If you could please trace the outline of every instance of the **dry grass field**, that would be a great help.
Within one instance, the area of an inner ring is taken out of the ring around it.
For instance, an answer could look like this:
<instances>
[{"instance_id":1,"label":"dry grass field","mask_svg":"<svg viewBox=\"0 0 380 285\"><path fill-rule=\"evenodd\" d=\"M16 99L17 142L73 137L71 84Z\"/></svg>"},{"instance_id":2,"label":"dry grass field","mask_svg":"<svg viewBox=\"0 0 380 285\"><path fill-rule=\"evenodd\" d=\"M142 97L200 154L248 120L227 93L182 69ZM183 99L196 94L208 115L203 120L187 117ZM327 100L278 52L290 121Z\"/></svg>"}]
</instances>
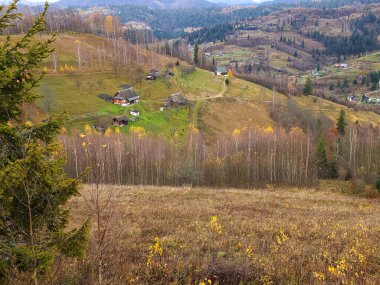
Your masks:
<instances>
[{"instance_id":1,"label":"dry grass field","mask_svg":"<svg viewBox=\"0 0 380 285\"><path fill-rule=\"evenodd\" d=\"M100 205L105 205L101 215L105 220L99 224L106 224L102 279L114 284L300 284L380 284L380 200L359 198L330 191L308 189L277 189L270 186L261 190L210 189L104 186L97 189L89 185L82 190L82 196L71 202L73 224L89 217L93 219L94 231L96 235L96 220L89 209L96 204L96 193L100 193ZM89 256L94 255L95 245L91 242ZM85 278L74 274L75 270L71 267L74 278ZM104 203L104 197L109 197L109 203ZM86 279L90 278L87 271Z\"/></svg>"}]
</instances>

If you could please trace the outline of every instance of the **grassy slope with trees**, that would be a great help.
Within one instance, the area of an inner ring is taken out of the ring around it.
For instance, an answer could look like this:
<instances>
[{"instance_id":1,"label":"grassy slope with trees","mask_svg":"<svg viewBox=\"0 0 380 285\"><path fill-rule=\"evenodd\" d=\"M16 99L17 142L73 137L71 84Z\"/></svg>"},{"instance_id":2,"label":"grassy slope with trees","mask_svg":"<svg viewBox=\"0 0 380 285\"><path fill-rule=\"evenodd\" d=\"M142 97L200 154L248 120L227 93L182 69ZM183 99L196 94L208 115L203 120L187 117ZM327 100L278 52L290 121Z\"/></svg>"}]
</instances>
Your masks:
<instances>
[{"instance_id":1,"label":"grassy slope with trees","mask_svg":"<svg viewBox=\"0 0 380 285\"><path fill-rule=\"evenodd\" d=\"M205 102L205 106L199 119L210 134L219 129L231 133L235 129L243 128L249 118L255 121L255 125L264 127L276 125L269 116L270 106L273 100L278 104L286 104L287 100L292 100L301 108L309 111L316 116L323 114L335 121L340 108L346 109L348 120L353 122L357 120L365 125L371 123L375 125L380 123L379 116L371 112L354 111L325 100L308 97L293 97L289 99L278 92L273 96L272 91L249 82L234 78L223 97L213 99L221 90L222 78L216 77L209 72L198 69L194 72L182 75L180 69L174 68L176 77L166 80L161 79L151 82L136 78L137 71L133 68L121 72L119 76L115 76L110 65L107 70L100 70L97 66L96 55L94 55L92 66L78 70L75 48L69 50L66 46L75 46L78 41L95 52L98 45L104 40L95 36L85 35L59 35L57 41L56 48L59 55L59 66L73 66L73 71L63 72L58 69L54 74L51 58L46 60L45 67L48 73L35 92L40 95L39 105L42 110L54 112L66 110L69 116L68 128L82 128L86 124L102 123L108 125L114 116L127 113L128 109L110 104L98 98L97 94L104 93L112 94L117 91L119 86L126 83L132 84L142 97L142 102L135 106L142 111L142 120L135 124L153 133L164 133L169 137L178 129L185 129L190 122L191 110L184 109L159 112L159 108L170 94L181 90L193 102L202 98ZM168 63L175 63L175 59L157 55L157 62L163 71ZM240 104L243 116L234 118L234 108ZM144 63L142 77L149 71L149 63ZM224 120L220 108L230 119ZM224 128L220 129L219 120L224 121Z\"/></svg>"}]
</instances>

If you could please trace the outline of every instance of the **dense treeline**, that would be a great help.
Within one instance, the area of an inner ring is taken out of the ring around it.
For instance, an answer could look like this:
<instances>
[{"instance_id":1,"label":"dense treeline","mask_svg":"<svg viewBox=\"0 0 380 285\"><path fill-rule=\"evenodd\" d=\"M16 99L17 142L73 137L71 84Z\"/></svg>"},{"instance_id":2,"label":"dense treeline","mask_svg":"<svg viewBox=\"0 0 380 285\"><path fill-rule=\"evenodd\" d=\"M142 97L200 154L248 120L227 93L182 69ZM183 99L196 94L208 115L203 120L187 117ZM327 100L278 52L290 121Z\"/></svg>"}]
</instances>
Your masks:
<instances>
[{"instance_id":1,"label":"dense treeline","mask_svg":"<svg viewBox=\"0 0 380 285\"><path fill-rule=\"evenodd\" d=\"M193 32L189 34L185 34L184 37L187 37L189 42L193 44L198 43L212 42L219 41L224 41L226 37L227 36L232 34L234 29L233 25L231 24L219 24L221 25L216 25L210 28L205 28L195 32Z\"/></svg>"},{"instance_id":2,"label":"dense treeline","mask_svg":"<svg viewBox=\"0 0 380 285\"><path fill-rule=\"evenodd\" d=\"M379 45L377 41L378 36L380 33L380 22L378 18L373 14L367 14L356 20L351 23L351 28L353 31L352 35L348 37L341 37L343 36L336 37L328 36L318 31L309 31L306 35L324 44L327 49L323 52L329 55L339 56L356 55L375 50L379 48Z\"/></svg>"},{"instance_id":3,"label":"dense treeline","mask_svg":"<svg viewBox=\"0 0 380 285\"><path fill-rule=\"evenodd\" d=\"M265 130L250 129L242 131L236 129L230 137L220 137L213 147L206 146L197 130L190 128L186 141L183 146L156 137L148 136L143 133L135 133L129 136L123 136L108 133L104 136L89 133L79 136L63 136L62 140L68 157L67 171L71 176L76 177L82 173L87 167L96 167L98 175L85 178L87 182L94 183L98 182L112 184L157 185L170 185L177 186L189 184L196 186L225 187L238 187L243 188L256 187L268 184L277 184L307 186L312 186L318 181L313 161L313 146L310 138L301 131L293 130L287 134L284 130L274 131L270 128Z\"/></svg>"},{"instance_id":4,"label":"dense treeline","mask_svg":"<svg viewBox=\"0 0 380 285\"><path fill-rule=\"evenodd\" d=\"M307 118L307 112L301 113L294 105L290 104L281 110L281 124L288 127L287 131L280 129L275 131L271 128L261 129L250 128L243 130L236 130L229 136L220 136L212 146L206 145L198 131L191 126L184 144L171 143L164 139L148 135L141 129L133 130L131 135L125 136L107 131L105 135L93 134L88 127L86 134L72 136L64 135L62 141L68 157L67 170L70 176L77 177L88 167L93 169L92 174L84 179L87 183L95 183L145 185L167 185L176 186L187 185L217 187L232 187L243 188L258 187L269 184L312 186L316 184L319 178L334 178L338 177L374 183L380 166L380 153L376 150L380 148L379 129L371 127L362 127L358 123L347 126L343 116L337 127L327 118ZM293 116L287 117L286 111L296 110ZM295 116L303 117L305 122L296 122ZM305 129L290 127L287 123L297 125Z\"/></svg>"},{"instance_id":5,"label":"dense treeline","mask_svg":"<svg viewBox=\"0 0 380 285\"><path fill-rule=\"evenodd\" d=\"M189 27L200 27L209 28L217 25L226 24L246 19L251 19L266 15L272 12L280 10L278 6L261 6L254 8L248 8L235 10L231 12L226 13L219 9L152 9L142 6L137 6L125 5L114 8L114 12L120 19L124 23L131 21L141 21L146 23L152 27L157 38L173 38L178 37L182 34L182 30Z\"/></svg>"}]
</instances>

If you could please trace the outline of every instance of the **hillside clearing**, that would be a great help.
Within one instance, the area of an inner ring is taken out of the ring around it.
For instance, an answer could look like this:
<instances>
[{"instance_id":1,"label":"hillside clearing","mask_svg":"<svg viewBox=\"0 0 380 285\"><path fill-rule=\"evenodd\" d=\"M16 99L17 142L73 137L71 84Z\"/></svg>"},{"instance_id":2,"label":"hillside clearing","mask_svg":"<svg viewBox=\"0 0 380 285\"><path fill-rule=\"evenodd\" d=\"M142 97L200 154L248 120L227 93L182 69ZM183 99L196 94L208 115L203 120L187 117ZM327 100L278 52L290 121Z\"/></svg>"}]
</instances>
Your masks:
<instances>
[{"instance_id":1,"label":"hillside clearing","mask_svg":"<svg viewBox=\"0 0 380 285\"><path fill-rule=\"evenodd\" d=\"M184 284L197 284L205 278L221 284L292 284L319 284L322 277L328 284L337 284L342 281L351 280L356 284L380 284L380 250L380 209L378 200L368 200L336 193L313 190L290 189L253 190L249 191L230 189L207 189L110 186L100 186L104 198L111 194L112 220L110 227L107 259L104 272L110 277L116 275L120 278L115 284L168 284L182 276ZM82 191L83 196L71 202L73 213L72 221L79 221L90 215L83 199L89 200L95 188L88 184ZM156 243L162 250L162 254L152 254L148 266L149 246ZM342 261L347 265L343 269L338 266ZM265 278L269 283L262 282Z\"/></svg>"}]
</instances>

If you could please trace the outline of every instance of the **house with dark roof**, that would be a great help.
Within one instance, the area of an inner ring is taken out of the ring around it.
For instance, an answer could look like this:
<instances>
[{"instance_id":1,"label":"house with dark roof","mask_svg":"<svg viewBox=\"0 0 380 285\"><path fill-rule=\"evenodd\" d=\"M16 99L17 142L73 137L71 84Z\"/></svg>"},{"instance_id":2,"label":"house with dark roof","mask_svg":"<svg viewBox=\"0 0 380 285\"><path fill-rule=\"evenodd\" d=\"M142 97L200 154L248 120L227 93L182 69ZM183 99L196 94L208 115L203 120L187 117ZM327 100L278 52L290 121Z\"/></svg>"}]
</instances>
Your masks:
<instances>
[{"instance_id":1,"label":"house with dark roof","mask_svg":"<svg viewBox=\"0 0 380 285\"><path fill-rule=\"evenodd\" d=\"M188 100L183 96L181 92L180 92L170 95L166 100L166 106L169 107L181 107L187 105L188 105Z\"/></svg>"},{"instance_id":2,"label":"house with dark roof","mask_svg":"<svg viewBox=\"0 0 380 285\"><path fill-rule=\"evenodd\" d=\"M215 75L219 76L222 75L227 75L228 73L227 68L225 67L217 67L216 72L215 70Z\"/></svg>"},{"instance_id":3,"label":"house with dark roof","mask_svg":"<svg viewBox=\"0 0 380 285\"><path fill-rule=\"evenodd\" d=\"M129 120L128 117L121 115L123 116L118 116L114 118L113 119L113 125L116 126L120 127L128 125Z\"/></svg>"},{"instance_id":4,"label":"house with dark roof","mask_svg":"<svg viewBox=\"0 0 380 285\"><path fill-rule=\"evenodd\" d=\"M128 106L136 103L139 101L140 97L137 92L132 88L134 87L131 87L127 89L123 89L117 92L113 97L113 103L116 104L124 106Z\"/></svg>"},{"instance_id":5,"label":"house with dark roof","mask_svg":"<svg viewBox=\"0 0 380 285\"><path fill-rule=\"evenodd\" d=\"M160 71L152 69L146 77L146 80L156 80L158 76L159 77L160 75Z\"/></svg>"},{"instance_id":6,"label":"house with dark roof","mask_svg":"<svg viewBox=\"0 0 380 285\"><path fill-rule=\"evenodd\" d=\"M107 94L99 94L98 97L99 98L111 103L113 102L113 96L111 96Z\"/></svg>"}]
</instances>

